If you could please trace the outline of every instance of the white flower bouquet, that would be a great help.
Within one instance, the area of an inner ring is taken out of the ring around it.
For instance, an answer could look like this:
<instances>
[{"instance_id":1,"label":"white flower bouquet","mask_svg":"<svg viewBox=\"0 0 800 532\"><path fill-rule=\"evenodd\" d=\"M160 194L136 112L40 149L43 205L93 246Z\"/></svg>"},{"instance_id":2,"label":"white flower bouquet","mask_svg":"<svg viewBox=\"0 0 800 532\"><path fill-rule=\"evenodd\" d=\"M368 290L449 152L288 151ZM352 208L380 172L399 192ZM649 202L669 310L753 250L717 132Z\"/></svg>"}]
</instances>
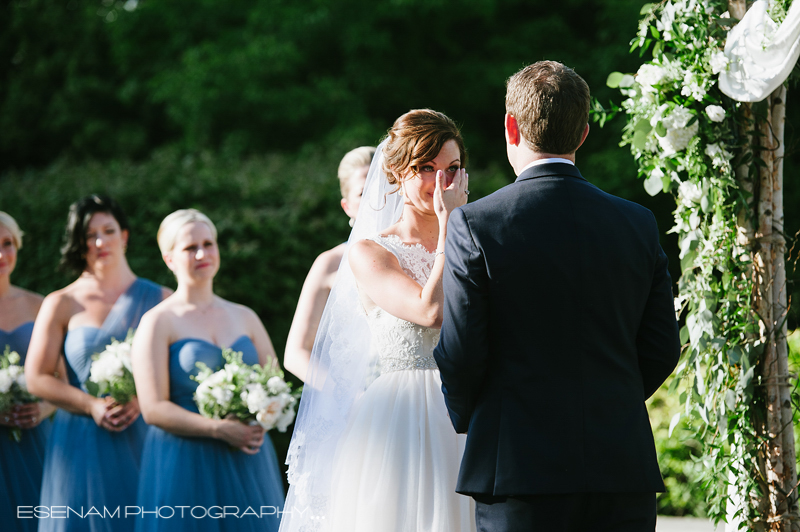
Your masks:
<instances>
[{"instance_id":1,"label":"white flower bouquet","mask_svg":"<svg viewBox=\"0 0 800 532\"><path fill-rule=\"evenodd\" d=\"M104 351L93 356L93 360L90 370L90 377L85 383L88 393L96 397L111 396L118 404L124 404L129 402L132 396L137 395L131 367L131 349L134 333L131 328L125 340L121 342L113 338L111 344L107 345Z\"/></svg>"},{"instance_id":2,"label":"white flower bouquet","mask_svg":"<svg viewBox=\"0 0 800 532\"><path fill-rule=\"evenodd\" d=\"M23 366L20 365L21 358L19 354L6 346L4 353L0 357L0 413L10 409L15 405L32 403L40 401L40 399L30 394L27 390ZM10 437L19 444L21 440L22 433L20 428L12 428Z\"/></svg>"},{"instance_id":3,"label":"white flower bouquet","mask_svg":"<svg viewBox=\"0 0 800 532\"><path fill-rule=\"evenodd\" d=\"M242 362L242 352L235 352L230 349L224 349L222 355L225 363L222 369L214 371L201 362L196 363L200 371L197 376L192 378L199 383L194 398L201 415L208 418L219 419L232 415L244 423L261 425L267 431L274 428L283 433L294 420L300 389L292 391L291 385L285 382L283 372L276 368L265 368L258 364L249 365Z\"/></svg>"}]
</instances>

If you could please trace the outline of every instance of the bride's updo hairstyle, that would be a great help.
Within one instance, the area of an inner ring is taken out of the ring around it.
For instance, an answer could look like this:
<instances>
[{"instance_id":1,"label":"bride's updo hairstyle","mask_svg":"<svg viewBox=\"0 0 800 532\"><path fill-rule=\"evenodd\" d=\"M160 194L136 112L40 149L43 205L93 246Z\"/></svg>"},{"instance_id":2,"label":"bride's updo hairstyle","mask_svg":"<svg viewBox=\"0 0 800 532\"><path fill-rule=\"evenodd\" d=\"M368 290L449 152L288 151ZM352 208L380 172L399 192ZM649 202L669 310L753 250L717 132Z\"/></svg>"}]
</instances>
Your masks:
<instances>
[{"instance_id":1,"label":"bride's updo hairstyle","mask_svg":"<svg viewBox=\"0 0 800 532\"><path fill-rule=\"evenodd\" d=\"M117 202L105 195L93 194L80 199L72 204L69 209L68 219L64 237L64 242L61 248L61 257L59 268L69 273L78 274L82 273L86 267L86 256L88 249L86 234L91 217L97 213L105 213L110 215L117 221L121 230L131 232L127 217Z\"/></svg>"},{"instance_id":2,"label":"bride's updo hairstyle","mask_svg":"<svg viewBox=\"0 0 800 532\"><path fill-rule=\"evenodd\" d=\"M195 209L182 209L169 214L161 223L157 235L157 242L162 255L166 255L173 250L176 240L178 232L182 227L190 223L203 223L208 226L214 239L217 240L217 229L211 220L203 213Z\"/></svg>"},{"instance_id":3,"label":"bride's updo hairstyle","mask_svg":"<svg viewBox=\"0 0 800 532\"><path fill-rule=\"evenodd\" d=\"M402 175L410 168L415 176L418 172L418 166L431 161L438 155L445 143L451 140L455 141L459 149L460 154L461 166L465 168L467 155L459 128L451 119L442 113L428 109L411 110L397 119L388 133L387 137L388 141L383 150L385 159L384 170L390 184L395 186L399 189Z\"/></svg>"}]
</instances>

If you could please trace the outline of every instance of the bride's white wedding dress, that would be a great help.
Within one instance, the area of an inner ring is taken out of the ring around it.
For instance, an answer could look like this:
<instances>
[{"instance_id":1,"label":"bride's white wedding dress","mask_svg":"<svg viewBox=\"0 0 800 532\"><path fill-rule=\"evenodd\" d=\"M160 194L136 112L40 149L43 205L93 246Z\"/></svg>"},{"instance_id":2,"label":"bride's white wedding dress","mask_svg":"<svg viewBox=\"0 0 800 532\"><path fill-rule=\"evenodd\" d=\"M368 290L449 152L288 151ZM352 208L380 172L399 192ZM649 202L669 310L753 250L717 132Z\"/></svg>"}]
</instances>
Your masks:
<instances>
[{"instance_id":1,"label":"bride's white wedding dress","mask_svg":"<svg viewBox=\"0 0 800 532\"><path fill-rule=\"evenodd\" d=\"M432 353L439 339L439 330L418 325L398 318L376 306L367 312L373 347L378 353L380 374L353 406L347 426L339 441L334 460L329 529L338 532L442 532L475 530L472 498L456 494L455 489L466 437L455 433L448 416L441 389L441 380ZM428 280L435 256L421 246L404 244L396 235L370 238L395 255L404 271L422 286Z\"/></svg>"}]
</instances>

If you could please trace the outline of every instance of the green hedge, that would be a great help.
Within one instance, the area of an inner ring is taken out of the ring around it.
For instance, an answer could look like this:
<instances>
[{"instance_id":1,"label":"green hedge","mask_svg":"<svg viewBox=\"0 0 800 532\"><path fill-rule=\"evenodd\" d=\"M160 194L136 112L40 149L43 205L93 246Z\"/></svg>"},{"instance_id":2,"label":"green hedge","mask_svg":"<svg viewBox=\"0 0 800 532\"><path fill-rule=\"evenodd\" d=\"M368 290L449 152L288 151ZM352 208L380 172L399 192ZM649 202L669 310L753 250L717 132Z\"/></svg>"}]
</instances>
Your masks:
<instances>
[{"instance_id":1,"label":"green hedge","mask_svg":"<svg viewBox=\"0 0 800 532\"><path fill-rule=\"evenodd\" d=\"M222 267L215 280L215 291L222 297L252 307L266 325L281 359L294 310L305 276L317 254L346 240L350 229L339 204L340 197L336 171L341 155L357 143L343 142L328 149L307 148L294 155L268 155L243 159L233 155L205 153L190 157L175 149L161 149L143 162L118 161L71 164L61 161L41 171L11 172L0 176L0 209L15 217L26 235L12 282L44 295L69 283L74 279L56 271L69 203L95 191L109 194L119 202L130 218L132 230L127 256L134 273L173 288L176 280L162 262L156 241L157 227L165 216L178 208L195 207L206 213L218 227ZM511 169L497 169L471 172L473 199L507 184ZM284 456L290 435L272 434L280 457Z\"/></svg>"}]
</instances>

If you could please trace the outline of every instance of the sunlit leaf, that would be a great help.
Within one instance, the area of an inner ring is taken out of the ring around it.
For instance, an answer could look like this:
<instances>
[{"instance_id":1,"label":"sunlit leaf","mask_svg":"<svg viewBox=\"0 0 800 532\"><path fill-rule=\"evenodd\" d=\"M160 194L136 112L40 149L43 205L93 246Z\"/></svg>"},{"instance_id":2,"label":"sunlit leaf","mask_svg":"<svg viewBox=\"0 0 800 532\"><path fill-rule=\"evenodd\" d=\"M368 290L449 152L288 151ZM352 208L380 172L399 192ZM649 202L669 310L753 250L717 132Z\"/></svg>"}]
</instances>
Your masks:
<instances>
[{"instance_id":1,"label":"sunlit leaf","mask_svg":"<svg viewBox=\"0 0 800 532\"><path fill-rule=\"evenodd\" d=\"M680 412L673 416L670 422L668 434L669 437L673 436L672 435L673 431L678 424L680 420L681 416Z\"/></svg>"},{"instance_id":2,"label":"sunlit leaf","mask_svg":"<svg viewBox=\"0 0 800 532\"><path fill-rule=\"evenodd\" d=\"M608 87L613 88L618 88L624 76L624 74L620 72L612 72L607 78L606 83Z\"/></svg>"}]
</instances>

